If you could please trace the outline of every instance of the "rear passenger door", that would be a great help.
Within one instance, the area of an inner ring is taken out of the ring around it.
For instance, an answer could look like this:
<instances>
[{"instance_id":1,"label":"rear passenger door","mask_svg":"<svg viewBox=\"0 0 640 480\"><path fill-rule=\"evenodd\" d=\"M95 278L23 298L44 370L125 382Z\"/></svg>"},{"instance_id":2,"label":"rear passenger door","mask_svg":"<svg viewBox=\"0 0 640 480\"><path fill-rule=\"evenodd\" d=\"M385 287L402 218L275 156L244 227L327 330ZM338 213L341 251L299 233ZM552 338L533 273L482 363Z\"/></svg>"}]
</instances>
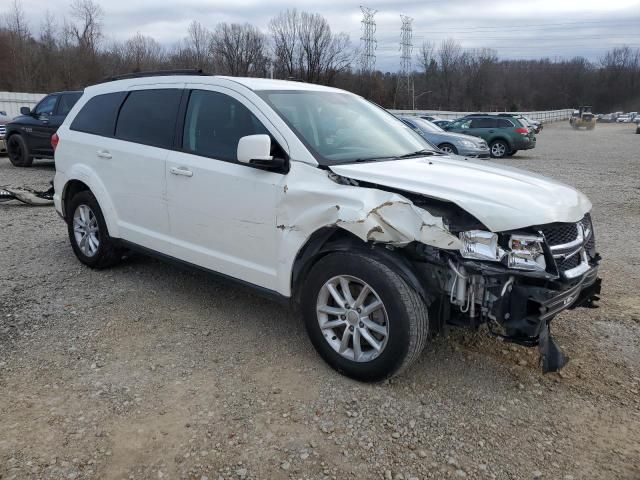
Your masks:
<instances>
[{"instance_id":1,"label":"rear passenger door","mask_svg":"<svg viewBox=\"0 0 640 480\"><path fill-rule=\"evenodd\" d=\"M469 131L465 133L482 138L489 143L494 134L497 127L497 120L494 118L478 117L472 119Z\"/></svg>"},{"instance_id":2,"label":"rear passenger door","mask_svg":"<svg viewBox=\"0 0 640 480\"><path fill-rule=\"evenodd\" d=\"M171 246L167 239L169 227L165 193L166 181L165 174L168 152L173 146L177 116L183 89L182 84L147 87L130 91L118 92L95 96L87 102L73 120L70 129L89 134L82 136L70 135L70 141L77 139L74 149L78 156L77 161L88 165L93 171L110 203L103 206L106 215L117 223L117 236L134 243L170 255Z\"/></svg>"},{"instance_id":3,"label":"rear passenger door","mask_svg":"<svg viewBox=\"0 0 640 480\"><path fill-rule=\"evenodd\" d=\"M284 140L259 110L242 96L228 89L207 86L191 91L184 116L180 151L171 152L167 164L167 190L169 213L175 256L186 261L272 290L276 290L277 249L276 207L284 191L286 176L283 172L268 171L239 163L237 159L237 148L240 137L256 134L269 134L272 138L272 154Z\"/></svg>"}]
</instances>

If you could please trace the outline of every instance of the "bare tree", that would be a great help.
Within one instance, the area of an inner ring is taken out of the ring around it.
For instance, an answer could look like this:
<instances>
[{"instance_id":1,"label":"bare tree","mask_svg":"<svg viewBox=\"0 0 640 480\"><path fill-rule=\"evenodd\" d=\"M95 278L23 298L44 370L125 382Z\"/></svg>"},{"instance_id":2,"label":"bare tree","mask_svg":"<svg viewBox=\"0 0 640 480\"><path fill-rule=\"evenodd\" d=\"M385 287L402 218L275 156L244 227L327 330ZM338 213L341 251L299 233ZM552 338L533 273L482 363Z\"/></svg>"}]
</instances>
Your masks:
<instances>
[{"instance_id":1,"label":"bare tree","mask_svg":"<svg viewBox=\"0 0 640 480\"><path fill-rule=\"evenodd\" d=\"M459 43L452 39L447 39L442 42L439 48L438 53L439 63L443 85L445 101L448 108L452 108L452 98L456 82L456 76L462 53L462 49Z\"/></svg>"},{"instance_id":2,"label":"bare tree","mask_svg":"<svg viewBox=\"0 0 640 480\"><path fill-rule=\"evenodd\" d=\"M300 54L299 39L300 20L298 11L294 9L282 12L276 17L269 22L269 29L271 33L273 46L273 52L275 59L275 67L279 75L287 78L295 76L297 67L300 61L299 58Z\"/></svg>"},{"instance_id":3,"label":"bare tree","mask_svg":"<svg viewBox=\"0 0 640 480\"><path fill-rule=\"evenodd\" d=\"M209 55L210 51L211 36L211 32L200 23L194 19L188 27L188 35L185 41L188 53L191 57L190 62L193 66L200 69L207 70L211 65L211 60Z\"/></svg>"},{"instance_id":4,"label":"bare tree","mask_svg":"<svg viewBox=\"0 0 640 480\"><path fill-rule=\"evenodd\" d=\"M8 14L5 16L4 20L8 33L8 41L9 55L11 62L11 68L15 70L17 74L17 82L22 85L32 86L29 75L30 51L30 44L31 34L20 0L13 0Z\"/></svg>"},{"instance_id":5,"label":"bare tree","mask_svg":"<svg viewBox=\"0 0 640 480\"><path fill-rule=\"evenodd\" d=\"M102 36L101 27L101 22L103 15L103 11L101 6L93 0L72 0L70 7L71 9L71 17L77 22L70 24L71 31L75 37L78 45L82 50L95 54L97 50L99 42Z\"/></svg>"},{"instance_id":6,"label":"bare tree","mask_svg":"<svg viewBox=\"0 0 640 480\"><path fill-rule=\"evenodd\" d=\"M268 62L266 42L266 37L255 26L248 24L233 24L221 23L216 28L212 37L211 47L215 60L220 64L220 68L223 72L231 75L244 76L265 75Z\"/></svg>"}]
</instances>

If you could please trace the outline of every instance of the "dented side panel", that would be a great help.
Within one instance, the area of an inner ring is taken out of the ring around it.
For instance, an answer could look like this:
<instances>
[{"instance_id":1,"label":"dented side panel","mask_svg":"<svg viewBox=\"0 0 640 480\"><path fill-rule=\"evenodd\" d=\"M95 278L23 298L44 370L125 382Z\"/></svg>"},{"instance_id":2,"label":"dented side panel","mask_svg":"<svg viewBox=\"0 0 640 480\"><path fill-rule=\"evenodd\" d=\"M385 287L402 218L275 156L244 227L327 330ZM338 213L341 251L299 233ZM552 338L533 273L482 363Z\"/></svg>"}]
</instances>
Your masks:
<instances>
[{"instance_id":1,"label":"dented side panel","mask_svg":"<svg viewBox=\"0 0 640 480\"><path fill-rule=\"evenodd\" d=\"M287 176L287 182L277 208L277 229L282 233L279 245L278 264L279 292L290 296L291 271L297 254L314 232L322 228L334 226L344 229L366 242L378 242L401 247L415 241L443 249L457 249L461 247L460 240L445 228L442 218L433 216L425 210L415 206L410 200L398 194L380 190L336 183L329 178L328 172L299 162L292 162L291 170Z\"/></svg>"}]
</instances>

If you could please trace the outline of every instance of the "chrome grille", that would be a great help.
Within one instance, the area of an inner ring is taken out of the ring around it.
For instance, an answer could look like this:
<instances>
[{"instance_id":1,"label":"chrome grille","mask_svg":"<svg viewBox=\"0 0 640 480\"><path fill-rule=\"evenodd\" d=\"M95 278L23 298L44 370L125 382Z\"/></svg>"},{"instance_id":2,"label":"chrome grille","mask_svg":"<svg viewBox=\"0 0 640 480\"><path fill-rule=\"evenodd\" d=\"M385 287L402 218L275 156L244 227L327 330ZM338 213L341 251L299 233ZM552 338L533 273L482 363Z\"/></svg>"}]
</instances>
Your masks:
<instances>
[{"instance_id":1,"label":"chrome grille","mask_svg":"<svg viewBox=\"0 0 640 480\"><path fill-rule=\"evenodd\" d=\"M574 278L582 274L589 269L588 256L595 256L595 243L590 215L587 213L578 223L557 223L543 226L539 229L543 234L554 258L559 272L568 278Z\"/></svg>"},{"instance_id":2,"label":"chrome grille","mask_svg":"<svg viewBox=\"0 0 640 480\"><path fill-rule=\"evenodd\" d=\"M3 138L6 134L6 129L5 125L0 125L0 138Z\"/></svg>"},{"instance_id":3,"label":"chrome grille","mask_svg":"<svg viewBox=\"0 0 640 480\"><path fill-rule=\"evenodd\" d=\"M578 237L578 228L577 224L567 223L558 223L556 224L548 225L541 228L541 230L550 246L563 245L575 241Z\"/></svg>"}]
</instances>

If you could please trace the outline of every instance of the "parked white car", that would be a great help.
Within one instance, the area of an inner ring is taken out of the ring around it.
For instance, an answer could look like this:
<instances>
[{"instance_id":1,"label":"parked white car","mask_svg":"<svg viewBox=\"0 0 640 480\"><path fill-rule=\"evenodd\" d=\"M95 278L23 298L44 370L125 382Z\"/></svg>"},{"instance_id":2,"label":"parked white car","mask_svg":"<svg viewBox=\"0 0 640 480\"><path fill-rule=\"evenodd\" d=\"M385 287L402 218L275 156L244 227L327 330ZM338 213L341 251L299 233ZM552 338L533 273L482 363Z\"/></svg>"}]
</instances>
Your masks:
<instances>
[{"instance_id":1,"label":"parked white car","mask_svg":"<svg viewBox=\"0 0 640 480\"><path fill-rule=\"evenodd\" d=\"M71 245L78 259L89 267L104 268L121 260L123 248L139 250L213 272L299 307L312 342L322 357L338 371L360 380L375 381L397 374L416 360L429 339L447 323L475 327L486 321L493 333L512 341L540 348L545 372L561 368L566 360L549 336L549 322L558 312L597 300L600 287L589 199L568 185L512 168L447 155L437 150L388 112L352 93L322 86L266 79L170 75L111 81L87 88L52 140L56 146L55 207L67 223Z\"/></svg>"}]
</instances>

